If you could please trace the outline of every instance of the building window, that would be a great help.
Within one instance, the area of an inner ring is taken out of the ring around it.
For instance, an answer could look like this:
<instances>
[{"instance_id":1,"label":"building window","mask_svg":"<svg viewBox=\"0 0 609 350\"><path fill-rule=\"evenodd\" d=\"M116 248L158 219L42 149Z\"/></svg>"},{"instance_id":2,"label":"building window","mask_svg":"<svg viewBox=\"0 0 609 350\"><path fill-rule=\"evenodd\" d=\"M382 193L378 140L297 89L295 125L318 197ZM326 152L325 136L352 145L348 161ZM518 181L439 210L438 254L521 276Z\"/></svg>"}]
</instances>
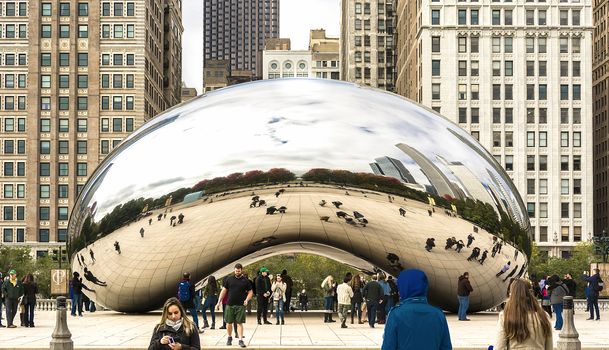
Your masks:
<instances>
[{"instance_id":1,"label":"building window","mask_svg":"<svg viewBox=\"0 0 609 350\"><path fill-rule=\"evenodd\" d=\"M80 2L79 4L78 2L78 16L88 16L88 5L89 4Z\"/></svg>"},{"instance_id":2,"label":"building window","mask_svg":"<svg viewBox=\"0 0 609 350\"><path fill-rule=\"evenodd\" d=\"M569 133L567 132L561 132L561 147L569 147Z\"/></svg>"},{"instance_id":3,"label":"building window","mask_svg":"<svg viewBox=\"0 0 609 350\"><path fill-rule=\"evenodd\" d=\"M561 179L561 195L568 195L569 193L569 179Z\"/></svg>"},{"instance_id":4,"label":"building window","mask_svg":"<svg viewBox=\"0 0 609 350\"><path fill-rule=\"evenodd\" d=\"M535 132L533 131L527 131L527 147L535 147Z\"/></svg>"},{"instance_id":5,"label":"building window","mask_svg":"<svg viewBox=\"0 0 609 350\"><path fill-rule=\"evenodd\" d=\"M535 218L535 203L530 202L528 203L527 204L527 212L529 217L531 218Z\"/></svg>"},{"instance_id":6,"label":"building window","mask_svg":"<svg viewBox=\"0 0 609 350\"><path fill-rule=\"evenodd\" d=\"M432 37L432 52L439 53L441 49L441 44L440 37L436 36Z\"/></svg>"},{"instance_id":7,"label":"building window","mask_svg":"<svg viewBox=\"0 0 609 350\"><path fill-rule=\"evenodd\" d=\"M568 88L569 86L565 84L561 84L560 87L560 100L568 100L569 97L568 92Z\"/></svg>"},{"instance_id":8,"label":"building window","mask_svg":"<svg viewBox=\"0 0 609 350\"><path fill-rule=\"evenodd\" d=\"M87 141L85 140L78 140L77 143L77 154L87 154Z\"/></svg>"},{"instance_id":9,"label":"building window","mask_svg":"<svg viewBox=\"0 0 609 350\"><path fill-rule=\"evenodd\" d=\"M568 38L566 37L561 37L559 40L559 47L560 53L568 53Z\"/></svg>"},{"instance_id":10,"label":"building window","mask_svg":"<svg viewBox=\"0 0 609 350\"><path fill-rule=\"evenodd\" d=\"M546 179L539 179L539 193L542 194L547 194L548 192L548 180Z\"/></svg>"},{"instance_id":11,"label":"building window","mask_svg":"<svg viewBox=\"0 0 609 350\"><path fill-rule=\"evenodd\" d=\"M65 163L61 162L63 163L58 163L58 176L68 176L69 174L69 164L67 163Z\"/></svg>"},{"instance_id":12,"label":"building window","mask_svg":"<svg viewBox=\"0 0 609 350\"><path fill-rule=\"evenodd\" d=\"M539 217L542 218L547 218L548 216L548 206L547 202L543 202L539 203Z\"/></svg>"},{"instance_id":13,"label":"building window","mask_svg":"<svg viewBox=\"0 0 609 350\"><path fill-rule=\"evenodd\" d=\"M535 169L535 156L533 155L527 155L527 171L534 171Z\"/></svg>"},{"instance_id":14,"label":"building window","mask_svg":"<svg viewBox=\"0 0 609 350\"><path fill-rule=\"evenodd\" d=\"M68 186L67 184L59 184L58 187L58 198L68 198L69 193Z\"/></svg>"},{"instance_id":15,"label":"building window","mask_svg":"<svg viewBox=\"0 0 609 350\"><path fill-rule=\"evenodd\" d=\"M513 171L513 155L506 155L505 158L505 170L508 171Z\"/></svg>"},{"instance_id":16,"label":"building window","mask_svg":"<svg viewBox=\"0 0 609 350\"><path fill-rule=\"evenodd\" d=\"M479 84L473 84L470 86L471 94L471 100L479 100Z\"/></svg>"},{"instance_id":17,"label":"building window","mask_svg":"<svg viewBox=\"0 0 609 350\"><path fill-rule=\"evenodd\" d=\"M470 64L470 72L471 76L478 76L479 74L479 62L477 61L471 61Z\"/></svg>"},{"instance_id":18,"label":"building window","mask_svg":"<svg viewBox=\"0 0 609 350\"><path fill-rule=\"evenodd\" d=\"M439 100L440 98L440 84L436 83L434 84L432 84L432 100Z\"/></svg>"},{"instance_id":19,"label":"building window","mask_svg":"<svg viewBox=\"0 0 609 350\"><path fill-rule=\"evenodd\" d=\"M530 37L527 37L526 40L526 53L534 53L534 38Z\"/></svg>"},{"instance_id":20,"label":"building window","mask_svg":"<svg viewBox=\"0 0 609 350\"><path fill-rule=\"evenodd\" d=\"M458 111L458 119L459 123L467 123L467 108L459 108Z\"/></svg>"},{"instance_id":21,"label":"building window","mask_svg":"<svg viewBox=\"0 0 609 350\"><path fill-rule=\"evenodd\" d=\"M49 242L50 240L49 229L39 229L39 234L38 241L41 242Z\"/></svg>"},{"instance_id":22,"label":"building window","mask_svg":"<svg viewBox=\"0 0 609 350\"><path fill-rule=\"evenodd\" d=\"M50 220L50 208L48 207L39 207L39 219L42 221L46 221Z\"/></svg>"},{"instance_id":23,"label":"building window","mask_svg":"<svg viewBox=\"0 0 609 350\"><path fill-rule=\"evenodd\" d=\"M59 37L62 38L69 38L70 36L70 26L68 25L60 25Z\"/></svg>"},{"instance_id":24,"label":"building window","mask_svg":"<svg viewBox=\"0 0 609 350\"><path fill-rule=\"evenodd\" d=\"M458 10L458 24L460 25L464 25L468 24L466 22L467 14L467 10L463 9L459 9L461 10Z\"/></svg>"},{"instance_id":25,"label":"building window","mask_svg":"<svg viewBox=\"0 0 609 350\"><path fill-rule=\"evenodd\" d=\"M492 99L495 100L501 100L501 85L499 84L493 84L492 87Z\"/></svg>"},{"instance_id":26,"label":"building window","mask_svg":"<svg viewBox=\"0 0 609 350\"><path fill-rule=\"evenodd\" d=\"M50 3L42 3L41 6L41 16L45 17L53 15L52 14L52 4ZM10 15L8 4L7 5L6 10L6 14L7 16L11 16L11 13ZM13 4L13 8L12 12L13 12L12 16L14 16L14 2Z\"/></svg>"},{"instance_id":27,"label":"building window","mask_svg":"<svg viewBox=\"0 0 609 350\"><path fill-rule=\"evenodd\" d=\"M60 242L67 242L67 239L68 233L67 229L58 229L57 232L57 241Z\"/></svg>"},{"instance_id":28,"label":"building window","mask_svg":"<svg viewBox=\"0 0 609 350\"><path fill-rule=\"evenodd\" d=\"M431 24L434 25L439 25L440 23L440 10L432 10L431 13ZM356 22L356 28L354 29L357 29L357 19Z\"/></svg>"},{"instance_id":29,"label":"building window","mask_svg":"<svg viewBox=\"0 0 609 350\"><path fill-rule=\"evenodd\" d=\"M569 203L561 203L561 218L569 218Z\"/></svg>"},{"instance_id":30,"label":"building window","mask_svg":"<svg viewBox=\"0 0 609 350\"><path fill-rule=\"evenodd\" d=\"M499 10L492 10L492 25L500 25L501 15L501 11Z\"/></svg>"},{"instance_id":31,"label":"building window","mask_svg":"<svg viewBox=\"0 0 609 350\"><path fill-rule=\"evenodd\" d=\"M580 10L572 9L572 14L571 18L572 22L572 26L579 26L580 24Z\"/></svg>"},{"instance_id":32,"label":"building window","mask_svg":"<svg viewBox=\"0 0 609 350\"><path fill-rule=\"evenodd\" d=\"M470 40L470 46L471 53L478 53L479 51L479 37L471 37Z\"/></svg>"},{"instance_id":33,"label":"building window","mask_svg":"<svg viewBox=\"0 0 609 350\"><path fill-rule=\"evenodd\" d=\"M77 131L80 132L87 132L88 125L87 120L88 119L80 118L78 119L77 120Z\"/></svg>"},{"instance_id":34,"label":"building window","mask_svg":"<svg viewBox=\"0 0 609 350\"><path fill-rule=\"evenodd\" d=\"M573 132L573 147L581 147L581 132Z\"/></svg>"},{"instance_id":35,"label":"building window","mask_svg":"<svg viewBox=\"0 0 609 350\"><path fill-rule=\"evenodd\" d=\"M11 228L4 228L3 231L3 241L7 243L9 243L13 242L13 229Z\"/></svg>"},{"instance_id":36,"label":"building window","mask_svg":"<svg viewBox=\"0 0 609 350\"><path fill-rule=\"evenodd\" d=\"M573 155L573 170L576 171L581 171L581 155Z\"/></svg>"},{"instance_id":37,"label":"building window","mask_svg":"<svg viewBox=\"0 0 609 350\"><path fill-rule=\"evenodd\" d=\"M547 147L547 132L543 131L540 131L538 137L539 135L539 147ZM545 170L547 170L546 168Z\"/></svg>"},{"instance_id":38,"label":"building window","mask_svg":"<svg viewBox=\"0 0 609 350\"><path fill-rule=\"evenodd\" d=\"M88 75L78 75L78 81L77 85L79 89L84 89L88 88Z\"/></svg>"},{"instance_id":39,"label":"building window","mask_svg":"<svg viewBox=\"0 0 609 350\"><path fill-rule=\"evenodd\" d=\"M59 8L60 16L65 17L70 16L70 3L66 2L61 2Z\"/></svg>"},{"instance_id":40,"label":"building window","mask_svg":"<svg viewBox=\"0 0 609 350\"><path fill-rule=\"evenodd\" d=\"M440 60L432 60L432 76L440 76Z\"/></svg>"},{"instance_id":41,"label":"building window","mask_svg":"<svg viewBox=\"0 0 609 350\"><path fill-rule=\"evenodd\" d=\"M573 203L573 217L576 218L581 218L582 216L582 207L581 203L575 202L577 203ZM581 236L581 231L580 233ZM581 230L581 228L579 229ZM581 237L580 238L581 240Z\"/></svg>"},{"instance_id":42,"label":"building window","mask_svg":"<svg viewBox=\"0 0 609 350\"><path fill-rule=\"evenodd\" d=\"M539 84L538 88L539 100L547 100L547 85L545 84Z\"/></svg>"},{"instance_id":43,"label":"building window","mask_svg":"<svg viewBox=\"0 0 609 350\"><path fill-rule=\"evenodd\" d=\"M43 24L45 25L41 25L41 37L44 38L51 38L51 25L49 24ZM8 34L7 32L7 36L8 38Z\"/></svg>"},{"instance_id":44,"label":"building window","mask_svg":"<svg viewBox=\"0 0 609 350\"><path fill-rule=\"evenodd\" d=\"M39 185L39 197L43 199L50 198L50 185L43 184L45 185Z\"/></svg>"},{"instance_id":45,"label":"building window","mask_svg":"<svg viewBox=\"0 0 609 350\"><path fill-rule=\"evenodd\" d=\"M568 10L560 10L559 16L560 18L560 24L561 26L565 26L568 25Z\"/></svg>"},{"instance_id":46,"label":"building window","mask_svg":"<svg viewBox=\"0 0 609 350\"><path fill-rule=\"evenodd\" d=\"M492 75L495 76L501 76L501 62L499 61L492 61Z\"/></svg>"},{"instance_id":47,"label":"building window","mask_svg":"<svg viewBox=\"0 0 609 350\"><path fill-rule=\"evenodd\" d=\"M479 14L478 10L472 9L470 11L470 25L478 25L479 23Z\"/></svg>"},{"instance_id":48,"label":"building window","mask_svg":"<svg viewBox=\"0 0 609 350\"><path fill-rule=\"evenodd\" d=\"M62 220L63 221L68 220L68 207L58 207L58 220Z\"/></svg>"},{"instance_id":49,"label":"building window","mask_svg":"<svg viewBox=\"0 0 609 350\"><path fill-rule=\"evenodd\" d=\"M546 10L538 10L538 25L542 26L546 25Z\"/></svg>"},{"instance_id":50,"label":"building window","mask_svg":"<svg viewBox=\"0 0 609 350\"><path fill-rule=\"evenodd\" d=\"M77 163L77 176L87 176L87 163L79 163L81 162Z\"/></svg>"}]
</instances>

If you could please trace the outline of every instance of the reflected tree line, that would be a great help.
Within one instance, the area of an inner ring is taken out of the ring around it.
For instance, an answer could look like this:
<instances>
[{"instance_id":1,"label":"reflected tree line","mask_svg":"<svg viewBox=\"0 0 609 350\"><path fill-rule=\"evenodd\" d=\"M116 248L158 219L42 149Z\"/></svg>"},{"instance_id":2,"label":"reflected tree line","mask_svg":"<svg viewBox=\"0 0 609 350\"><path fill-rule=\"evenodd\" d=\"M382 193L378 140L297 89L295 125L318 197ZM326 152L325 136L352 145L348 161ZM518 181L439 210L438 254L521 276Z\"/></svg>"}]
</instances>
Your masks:
<instances>
[{"instance_id":1,"label":"reflected tree line","mask_svg":"<svg viewBox=\"0 0 609 350\"><path fill-rule=\"evenodd\" d=\"M520 248L527 256L531 256L531 241L527 232L505 212L500 208L479 200L443 197L430 193L415 190L406 186L396 178L361 172L315 168L304 173L296 185L305 186L303 182L352 187L388 194L428 204L429 198L433 198L437 207L452 211L452 205L456 206L458 215L485 230ZM170 198L170 204L181 203L186 195L197 192L203 192L206 196L226 194L228 192L258 186L289 183L298 180L295 174L284 168L274 168L267 171L254 170L243 173L233 173L227 176L201 180L190 188L181 188L158 198L140 198L131 200L114 208L112 212L107 214L98 223L92 223L90 217L86 220L78 236L70 237L69 252L74 253L100 238L145 216L147 211L164 207Z\"/></svg>"}]
</instances>

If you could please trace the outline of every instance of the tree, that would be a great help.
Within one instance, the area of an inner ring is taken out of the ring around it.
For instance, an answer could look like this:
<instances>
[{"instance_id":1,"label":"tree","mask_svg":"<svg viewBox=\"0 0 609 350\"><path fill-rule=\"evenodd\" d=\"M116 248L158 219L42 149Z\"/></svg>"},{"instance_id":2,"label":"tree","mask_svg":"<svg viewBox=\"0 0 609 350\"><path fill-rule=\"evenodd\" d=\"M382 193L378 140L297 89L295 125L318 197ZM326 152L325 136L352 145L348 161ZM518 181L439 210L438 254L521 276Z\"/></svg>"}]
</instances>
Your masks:
<instances>
[{"instance_id":1,"label":"tree","mask_svg":"<svg viewBox=\"0 0 609 350\"><path fill-rule=\"evenodd\" d=\"M574 249L570 259L565 259L557 257L547 257L541 255L537 246L533 244L530 262L528 270L530 276L535 276L538 278L543 278L547 276L556 274L562 279L565 274L571 274L577 285L576 294L576 298L584 298L584 291L585 283L582 278L583 271L589 271L590 267L590 263L594 261L594 254L593 245L587 242L580 242Z\"/></svg>"},{"instance_id":2,"label":"tree","mask_svg":"<svg viewBox=\"0 0 609 350\"><path fill-rule=\"evenodd\" d=\"M38 285L39 293L43 298L50 298L50 270L56 266L50 257L39 257L38 259L34 259L30 254L30 249L26 247L12 247L2 246L0 249L0 271L7 272L11 269L16 269L18 274L18 278L22 278L29 273L33 274Z\"/></svg>"}]
</instances>

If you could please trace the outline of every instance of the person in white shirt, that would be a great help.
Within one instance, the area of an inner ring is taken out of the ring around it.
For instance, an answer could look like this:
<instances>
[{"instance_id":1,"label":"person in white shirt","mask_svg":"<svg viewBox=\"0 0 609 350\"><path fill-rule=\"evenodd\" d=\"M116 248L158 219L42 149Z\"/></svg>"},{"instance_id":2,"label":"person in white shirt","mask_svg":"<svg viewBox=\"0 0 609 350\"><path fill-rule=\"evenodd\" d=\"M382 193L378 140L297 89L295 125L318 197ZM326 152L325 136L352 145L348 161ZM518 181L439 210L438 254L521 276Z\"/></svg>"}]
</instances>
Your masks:
<instances>
[{"instance_id":1,"label":"person in white shirt","mask_svg":"<svg viewBox=\"0 0 609 350\"><path fill-rule=\"evenodd\" d=\"M276 325L284 324L284 304L286 300L286 291L287 287L286 283L282 281L282 275L276 275L276 281L273 282L271 289L272 295L276 305Z\"/></svg>"},{"instance_id":2,"label":"person in white shirt","mask_svg":"<svg viewBox=\"0 0 609 350\"><path fill-rule=\"evenodd\" d=\"M339 317L341 324L341 328L347 328L346 321L347 315L351 307L351 299L354 294L352 289L349 284L350 280L348 277L345 277L343 283L337 286L338 311Z\"/></svg>"}]
</instances>

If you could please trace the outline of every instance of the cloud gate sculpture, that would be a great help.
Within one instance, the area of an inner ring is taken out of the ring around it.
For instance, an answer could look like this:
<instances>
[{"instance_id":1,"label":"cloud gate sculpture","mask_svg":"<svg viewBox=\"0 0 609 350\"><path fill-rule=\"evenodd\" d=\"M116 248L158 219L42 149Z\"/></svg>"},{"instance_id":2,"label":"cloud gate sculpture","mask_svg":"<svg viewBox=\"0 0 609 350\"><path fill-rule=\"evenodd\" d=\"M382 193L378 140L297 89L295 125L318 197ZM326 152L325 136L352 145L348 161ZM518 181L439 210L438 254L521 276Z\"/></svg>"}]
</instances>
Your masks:
<instances>
[{"instance_id":1,"label":"cloud gate sculpture","mask_svg":"<svg viewBox=\"0 0 609 350\"><path fill-rule=\"evenodd\" d=\"M80 194L71 217L69 245L72 267L95 292L86 295L112 310L127 312L143 312L159 308L168 297L175 295L180 275L187 270L196 281L230 273L235 262L250 263L286 252L306 252L333 258L369 274L379 270L395 276L404 268L424 269L430 282L429 302L446 310L457 311L457 277L468 270L475 292L471 295L470 310L482 311L503 301L510 278L524 275L530 252L529 222L522 202L512 182L494 158L465 131L434 112L394 94L341 82L309 79L288 79L256 82L225 88L178 106L151 120L123 141L98 167ZM426 242L434 237L436 246L428 252ZM499 276L495 275L510 261L509 269ZM470 233L475 240L467 245Z\"/></svg>"}]
</instances>

